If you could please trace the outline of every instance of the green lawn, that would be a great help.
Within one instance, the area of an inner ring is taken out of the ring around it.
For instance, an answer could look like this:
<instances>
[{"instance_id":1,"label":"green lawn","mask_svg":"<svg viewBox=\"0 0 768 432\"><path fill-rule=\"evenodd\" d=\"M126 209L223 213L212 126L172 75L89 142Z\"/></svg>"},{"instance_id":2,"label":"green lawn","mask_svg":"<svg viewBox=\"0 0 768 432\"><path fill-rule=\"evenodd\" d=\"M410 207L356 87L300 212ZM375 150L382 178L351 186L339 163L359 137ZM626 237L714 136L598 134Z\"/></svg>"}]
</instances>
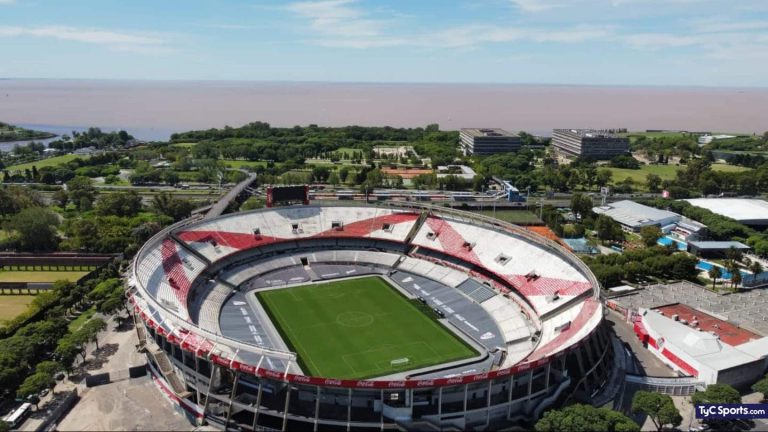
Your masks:
<instances>
[{"instance_id":1,"label":"green lawn","mask_svg":"<svg viewBox=\"0 0 768 432\"><path fill-rule=\"evenodd\" d=\"M33 295L0 295L0 322L12 320L15 317L26 310L28 305L31 304L35 296Z\"/></svg>"},{"instance_id":2,"label":"green lawn","mask_svg":"<svg viewBox=\"0 0 768 432\"><path fill-rule=\"evenodd\" d=\"M68 328L71 332L75 332L87 322L95 313L95 306L93 306L88 309L82 312L78 317L73 320L68 324Z\"/></svg>"},{"instance_id":3,"label":"green lawn","mask_svg":"<svg viewBox=\"0 0 768 432\"><path fill-rule=\"evenodd\" d=\"M358 149L347 147L340 147L340 148L334 151L335 152L340 154L340 155L344 154L348 154L351 158L355 151L356 152L364 152L360 149Z\"/></svg>"},{"instance_id":4,"label":"green lawn","mask_svg":"<svg viewBox=\"0 0 768 432\"><path fill-rule=\"evenodd\" d=\"M493 210L484 209L482 210L473 210L472 212L496 218L514 224L526 224L541 223L541 221L535 213L525 210L496 210L495 215Z\"/></svg>"},{"instance_id":5,"label":"green lawn","mask_svg":"<svg viewBox=\"0 0 768 432\"><path fill-rule=\"evenodd\" d=\"M682 137L688 134L681 132L643 132L637 131L639 132L630 132L618 135L624 136L635 137L644 136L648 138L677 137Z\"/></svg>"},{"instance_id":6,"label":"green lawn","mask_svg":"<svg viewBox=\"0 0 768 432\"><path fill-rule=\"evenodd\" d=\"M684 166L666 165L643 165L639 170L615 168L607 168L613 172L613 182L617 183L622 181L629 176L636 184L645 185L647 174L652 173L658 175L664 180L675 180L677 171L685 168ZM712 171L731 172L741 172L749 170L750 168L743 167L725 164L712 164Z\"/></svg>"},{"instance_id":7,"label":"green lawn","mask_svg":"<svg viewBox=\"0 0 768 432\"><path fill-rule=\"evenodd\" d=\"M0 271L0 282L14 282L41 283L54 282L60 280L67 280L75 282L91 272L85 271Z\"/></svg>"},{"instance_id":8,"label":"green lawn","mask_svg":"<svg viewBox=\"0 0 768 432\"><path fill-rule=\"evenodd\" d=\"M267 161L256 161L238 160L234 160L226 159L221 161L229 168L234 168L238 169L247 167L254 168L258 166L265 167L267 166Z\"/></svg>"},{"instance_id":9,"label":"green lawn","mask_svg":"<svg viewBox=\"0 0 768 432\"><path fill-rule=\"evenodd\" d=\"M299 363L306 374L343 379L365 379L472 357L476 352L438 322L419 310L417 306L379 277L367 277L260 292L256 296L265 308L286 342L298 356ZM408 364L392 365L391 360L408 358Z\"/></svg>"},{"instance_id":10,"label":"green lawn","mask_svg":"<svg viewBox=\"0 0 768 432\"><path fill-rule=\"evenodd\" d=\"M8 172L19 171L24 171L26 168L31 170L34 165L39 169L49 166L57 166L60 164L69 162L77 158L87 158L86 156L68 155L62 155L36 161L7 167Z\"/></svg>"}]
</instances>

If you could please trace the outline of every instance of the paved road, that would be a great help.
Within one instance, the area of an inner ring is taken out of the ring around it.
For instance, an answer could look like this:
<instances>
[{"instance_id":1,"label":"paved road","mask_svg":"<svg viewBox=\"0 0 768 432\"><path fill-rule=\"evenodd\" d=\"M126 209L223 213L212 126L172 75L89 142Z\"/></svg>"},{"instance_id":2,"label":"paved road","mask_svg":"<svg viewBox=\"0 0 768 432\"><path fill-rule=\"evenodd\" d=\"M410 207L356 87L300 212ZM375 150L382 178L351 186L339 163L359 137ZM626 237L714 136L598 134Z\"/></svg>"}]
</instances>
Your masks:
<instances>
[{"instance_id":1,"label":"paved road","mask_svg":"<svg viewBox=\"0 0 768 432\"><path fill-rule=\"evenodd\" d=\"M80 400L58 424L57 430L64 431L143 430L193 430L194 426L189 423L184 416L178 413L148 376L136 379L128 379L97 387L85 388L84 381L77 384ZM146 363L146 358L135 350L135 346L138 342L135 330L131 328L116 331L114 321L109 321L109 330L100 334L100 347L112 347L113 353L89 371L90 374L105 372L124 372L128 367ZM96 347L88 347L89 354ZM73 385L67 379L64 384Z\"/></svg>"},{"instance_id":2,"label":"paved road","mask_svg":"<svg viewBox=\"0 0 768 432\"><path fill-rule=\"evenodd\" d=\"M619 339L624 343L629 344L631 350L635 359L635 365L638 369L636 372L650 376L669 377L676 377L677 375L672 369L667 366L645 348L635 335L632 326L628 323L624 322L623 317L617 312L610 310L606 318Z\"/></svg>"}]
</instances>

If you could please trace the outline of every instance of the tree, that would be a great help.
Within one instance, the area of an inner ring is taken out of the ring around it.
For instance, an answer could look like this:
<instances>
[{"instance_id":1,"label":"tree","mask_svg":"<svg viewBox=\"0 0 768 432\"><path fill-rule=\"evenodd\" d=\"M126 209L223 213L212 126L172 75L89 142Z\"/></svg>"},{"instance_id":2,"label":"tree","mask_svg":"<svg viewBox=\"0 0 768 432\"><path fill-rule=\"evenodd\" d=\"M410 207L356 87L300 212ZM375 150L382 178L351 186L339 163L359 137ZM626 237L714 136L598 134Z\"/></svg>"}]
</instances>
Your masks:
<instances>
[{"instance_id":1,"label":"tree","mask_svg":"<svg viewBox=\"0 0 768 432\"><path fill-rule=\"evenodd\" d=\"M66 190L61 189L53 193L52 198L53 200L59 207L64 208L66 207L69 201L69 196Z\"/></svg>"},{"instance_id":2,"label":"tree","mask_svg":"<svg viewBox=\"0 0 768 432\"><path fill-rule=\"evenodd\" d=\"M708 271L708 275L713 281L713 289L714 291L716 285L717 279L719 279L722 275L722 273L719 267L713 265L711 269Z\"/></svg>"},{"instance_id":3,"label":"tree","mask_svg":"<svg viewBox=\"0 0 768 432\"><path fill-rule=\"evenodd\" d=\"M734 289L737 289L740 284L742 283L742 277L741 273L738 269L732 273L731 277L731 281Z\"/></svg>"},{"instance_id":4,"label":"tree","mask_svg":"<svg viewBox=\"0 0 768 432\"><path fill-rule=\"evenodd\" d=\"M59 341L54 354L60 363L68 373L71 373L77 355L81 353L81 349L71 337L65 337Z\"/></svg>"},{"instance_id":5,"label":"tree","mask_svg":"<svg viewBox=\"0 0 768 432\"><path fill-rule=\"evenodd\" d=\"M738 267L735 262L731 259L726 259L724 263L724 266L727 272L731 274L731 279L730 281L732 287L734 282L733 278L738 271Z\"/></svg>"},{"instance_id":6,"label":"tree","mask_svg":"<svg viewBox=\"0 0 768 432\"><path fill-rule=\"evenodd\" d=\"M83 326L78 332L82 332L83 338L95 343L97 349L99 348L98 341L98 334L107 328L107 324L103 319L99 318L95 318L90 320L86 323Z\"/></svg>"},{"instance_id":7,"label":"tree","mask_svg":"<svg viewBox=\"0 0 768 432\"><path fill-rule=\"evenodd\" d=\"M171 217L175 221L179 221L190 216L191 213L195 206L191 201L174 197L171 193L164 192L153 197L151 207L154 212Z\"/></svg>"},{"instance_id":8,"label":"tree","mask_svg":"<svg viewBox=\"0 0 768 432\"><path fill-rule=\"evenodd\" d=\"M623 233L620 225L611 218L604 215L599 215L595 223L595 229L597 232L597 237L601 240L605 241L610 240L619 240L623 239Z\"/></svg>"},{"instance_id":9,"label":"tree","mask_svg":"<svg viewBox=\"0 0 768 432\"><path fill-rule=\"evenodd\" d=\"M662 230L657 226L654 225L650 226L646 226L642 227L640 231L640 235L645 245L650 247L656 245L658 240L662 235Z\"/></svg>"},{"instance_id":10,"label":"tree","mask_svg":"<svg viewBox=\"0 0 768 432\"><path fill-rule=\"evenodd\" d=\"M534 427L537 432L590 432L594 431L613 432L625 432L640 431L640 426L629 418L619 412L604 408L595 408L590 405L576 404L560 409L547 411Z\"/></svg>"},{"instance_id":11,"label":"tree","mask_svg":"<svg viewBox=\"0 0 768 432\"><path fill-rule=\"evenodd\" d=\"M66 183L67 190L71 201L77 206L79 210L89 210L91 205L95 199L96 191L92 184L91 180L89 178L82 176L76 176ZM89 208L83 208L84 206Z\"/></svg>"},{"instance_id":12,"label":"tree","mask_svg":"<svg viewBox=\"0 0 768 432\"><path fill-rule=\"evenodd\" d=\"M325 182L329 178L330 172L328 168L324 166L315 166L312 170L312 176L314 180L321 183Z\"/></svg>"},{"instance_id":13,"label":"tree","mask_svg":"<svg viewBox=\"0 0 768 432\"><path fill-rule=\"evenodd\" d=\"M574 193L571 200L571 208L574 213L578 214L581 219L588 217L592 211L593 203L591 197L578 193Z\"/></svg>"},{"instance_id":14,"label":"tree","mask_svg":"<svg viewBox=\"0 0 768 432\"><path fill-rule=\"evenodd\" d=\"M644 391L638 391L635 395L632 402L632 412L635 414L641 413L645 414L651 419L658 431L662 431L665 425L669 425L674 428L678 426L682 423L682 418L671 397L663 394Z\"/></svg>"},{"instance_id":15,"label":"tree","mask_svg":"<svg viewBox=\"0 0 768 432\"><path fill-rule=\"evenodd\" d=\"M649 191L650 192L655 193L659 192L662 182L661 177L657 175L649 172L646 176L646 185Z\"/></svg>"},{"instance_id":16,"label":"tree","mask_svg":"<svg viewBox=\"0 0 768 432\"><path fill-rule=\"evenodd\" d=\"M705 391L697 391L692 396L692 402L694 405L701 404L734 404L741 403L741 396L737 390L730 386L725 384L713 384L708 386ZM704 420L715 429L722 429L726 421L715 419L717 420Z\"/></svg>"},{"instance_id":17,"label":"tree","mask_svg":"<svg viewBox=\"0 0 768 432\"><path fill-rule=\"evenodd\" d=\"M10 426L7 422L0 420L0 432L10 432L11 430Z\"/></svg>"},{"instance_id":18,"label":"tree","mask_svg":"<svg viewBox=\"0 0 768 432\"><path fill-rule=\"evenodd\" d=\"M59 362L47 360L48 361L39 362L35 368L36 373L41 373L46 374L52 377L58 373L64 370L63 366Z\"/></svg>"},{"instance_id":19,"label":"tree","mask_svg":"<svg viewBox=\"0 0 768 432\"><path fill-rule=\"evenodd\" d=\"M111 314L116 312L124 306L124 299L122 295L119 294L108 298L99 304L97 309L100 313L105 314Z\"/></svg>"},{"instance_id":20,"label":"tree","mask_svg":"<svg viewBox=\"0 0 768 432\"><path fill-rule=\"evenodd\" d=\"M766 376L752 385L751 389L756 392L762 393L763 395L763 400L765 400L767 395L768 395L768 376Z\"/></svg>"},{"instance_id":21,"label":"tree","mask_svg":"<svg viewBox=\"0 0 768 432\"><path fill-rule=\"evenodd\" d=\"M52 376L44 373L36 372L38 373L28 376L17 390L17 396L21 398L25 398L33 394L37 394L46 389L52 388L55 384L55 381Z\"/></svg>"},{"instance_id":22,"label":"tree","mask_svg":"<svg viewBox=\"0 0 768 432\"><path fill-rule=\"evenodd\" d=\"M743 256L743 252L741 250L734 248L736 247L731 246L726 252L726 257L730 260L734 261L738 261L742 260Z\"/></svg>"},{"instance_id":23,"label":"tree","mask_svg":"<svg viewBox=\"0 0 768 432\"><path fill-rule=\"evenodd\" d=\"M142 210L142 202L141 198L136 191L127 191L102 195L97 202L95 209L98 214L105 216L111 215L124 217L127 216L129 217L134 216Z\"/></svg>"},{"instance_id":24,"label":"tree","mask_svg":"<svg viewBox=\"0 0 768 432\"><path fill-rule=\"evenodd\" d=\"M693 394L692 399L693 404L732 404L741 403L741 396L737 390L726 384L713 384L708 386L705 391L698 391Z\"/></svg>"},{"instance_id":25,"label":"tree","mask_svg":"<svg viewBox=\"0 0 768 432\"><path fill-rule=\"evenodd\" d=\"M763 268L760 262L756 260L750 264L749 269L753 274L753 279L756 280L758 276L759 275L763 272Z\"/></svg>"},{"instance_id":26,"label":"tree","mask_svg":"<svg viewBox=\"0 0 768 432\"><path fill-rule=\"evenodd\" d=\"M335 172L331 172L327 180L330 185L336 186L340 184L340 180L339 175Z\"/></svg>"},{"instance_id":27,"label":"tree","mask_svg":"<svg viewBox=\"0 0 768 432\"><path fill-rule=\"evenodd\" d=\"M56 250L58 243L57 227L59 224L58 216L45 208L37 207L30 207L13 216L7 226L13 231L18 240L19 248L25 251L52 251Z\"/></svg>"}]
</instances>

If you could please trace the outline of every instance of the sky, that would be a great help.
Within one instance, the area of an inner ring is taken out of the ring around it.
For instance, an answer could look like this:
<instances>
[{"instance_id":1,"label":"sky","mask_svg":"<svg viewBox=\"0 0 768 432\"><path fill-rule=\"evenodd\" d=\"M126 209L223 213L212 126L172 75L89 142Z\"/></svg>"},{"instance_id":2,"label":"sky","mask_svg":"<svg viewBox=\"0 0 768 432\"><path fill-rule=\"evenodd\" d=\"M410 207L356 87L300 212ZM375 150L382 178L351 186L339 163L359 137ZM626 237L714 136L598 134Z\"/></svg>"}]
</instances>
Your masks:
<instances>
[{"instance_id":1,"label":"sky","mask_svg":"<svg viewBox=\"0 0 768 432\"><path fill-rule=\"evenodd\" d=\"M768 0L336 0L276 1L248 0L0 0L0 77L169 80L250 80L289 81L487 83L753 87L768 87Z\"/></svg>"}]
</instances>

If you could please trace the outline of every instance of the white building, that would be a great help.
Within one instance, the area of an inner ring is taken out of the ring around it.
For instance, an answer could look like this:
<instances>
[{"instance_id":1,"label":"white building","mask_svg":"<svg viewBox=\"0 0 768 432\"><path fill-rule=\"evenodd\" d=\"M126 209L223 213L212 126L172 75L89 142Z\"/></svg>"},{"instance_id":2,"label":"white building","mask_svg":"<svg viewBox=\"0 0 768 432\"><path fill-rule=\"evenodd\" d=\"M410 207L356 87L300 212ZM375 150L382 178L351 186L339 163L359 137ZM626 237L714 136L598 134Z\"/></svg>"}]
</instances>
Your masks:
<instances>
[{"instance_id":1,"label":"white building","mask_svg":"<svg viewBox=\"0 0 768 432\"><path fill-rule=\"evenodd\" d=\"M697 321L683 323L683 320L676 320L677 316L668 317L658 311L649 309L639 309L639 319L634 324L635 333L646 345L648 350L681 375L696 377L706 384L726 384L738 387L749 385L764 376L768 354L768 338L758 338L733 346L722 341L717 331L706 331L696 327ZM702 315L707 315L702 312L697 312Z\"/></svg>"},{"instance_id":2,"label":"white building","mask_svg":"<svg viewBox=\"0 0 768 432\"><path fill-rule=\"evenodd\" d=\"M673 212L659 209L641 204L628 200L624 200L605 204L607 205L599 207L594 207L593 210L596 214L602 214L611 218L629 230L634 231L638 231L645 226L655 226L664 227L676 224L682 219L682 216Z\"/></svg>"},{"instance_id":3,"label":"white building","mask_svg":"<svg viewBox=\"0 0 768 432\"><path fill-rule=\"evenodd\" d=\"M697 207L704 208L722 216L728 217L746 225L757 226L764 226L768 225L768 204L765 200L759 199L723 198L699 198L684 200Z\"/></svg>"},{"instance_id":4,"label":"white building","mask_svg":"<svg viewBox=\"0 0 768 432\"><path fill-rule=\"evenodd\" d=\"M440 178L446 177L452 175L469 181L473 180L477 173L470 167L463 165L449 165L447 166L437 166L437 177Z\"/></svg>"},{"instance_id":5,"label":"white building","mask_svg":"<svg viewBox=\"0 0 768 432\"><path fill-rule=\"evenodd\" d=\"M698 143L702 145L708 144L715 140L727 139L731 138L735 138L735 136L731 135L727 135L722 134L718 135L704 135L699 137L698 139Z\"/></svg>"}]
</instances>

